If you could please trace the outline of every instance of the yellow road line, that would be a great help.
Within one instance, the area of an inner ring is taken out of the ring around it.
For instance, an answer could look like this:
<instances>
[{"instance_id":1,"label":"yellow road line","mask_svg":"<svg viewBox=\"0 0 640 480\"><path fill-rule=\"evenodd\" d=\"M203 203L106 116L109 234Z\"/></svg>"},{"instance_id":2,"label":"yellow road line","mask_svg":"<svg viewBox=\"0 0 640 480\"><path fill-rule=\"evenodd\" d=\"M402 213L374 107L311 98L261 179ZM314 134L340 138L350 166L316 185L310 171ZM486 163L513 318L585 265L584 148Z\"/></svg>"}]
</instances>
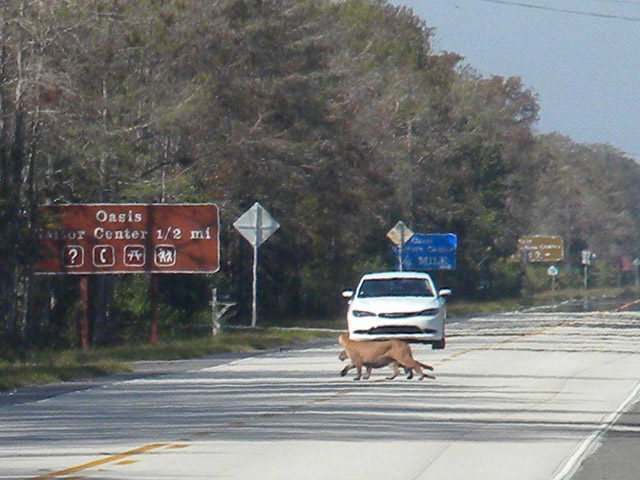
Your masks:
<instances>
[{"instance_id":1,"label":"yellow road line","mask_svg":"<svg viewBox=\"0 0 640 480\"><path fill-rule=\"evenodd\" d=\"M175 444L167 446L167 450L178 449L182 449L187 448L191 445L187 444Z\"/></svg>"},{"instance_id":2,"label":"yellow road line","mask_svg":"<svg viewBox=\"0 0 640 480\"><path fill-rule=\"evenodd\" d=\"M144 453L168 445L165 443L153 443L120 454L114 455L97 460L89 462L73 467L35 477L29 480L40 480L60 477L79 472L91 468L124 459L131 456Z\"/></svg>"},{"instance_id":3,"label":"yellow road line","mask_svg":"<svg viewBox=\"0 0 640 480\"><path fill-rule=\"evenodd\" d=\"M619 312L628 308L639 303L640 303L640 300L637 300L630 302L623 305L615 309L614 312Z\"/></svg>"}]
</instances>

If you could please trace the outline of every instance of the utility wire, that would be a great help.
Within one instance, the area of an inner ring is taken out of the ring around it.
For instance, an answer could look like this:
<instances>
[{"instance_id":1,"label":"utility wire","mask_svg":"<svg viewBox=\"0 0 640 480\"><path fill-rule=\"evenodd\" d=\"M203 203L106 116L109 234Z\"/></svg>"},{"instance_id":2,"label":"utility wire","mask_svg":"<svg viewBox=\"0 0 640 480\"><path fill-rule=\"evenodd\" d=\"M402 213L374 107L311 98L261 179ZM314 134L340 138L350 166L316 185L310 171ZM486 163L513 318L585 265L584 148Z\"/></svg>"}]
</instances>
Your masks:
<instances>
[{"instance_id":1,"label":"utility wire","mask_svg":"<svg viewBox=\"0 0 640 480\"><path fill-rule=\"evenodd\" d=\"M595 17L599 18L621 20L633 22L640 22L640 17L636 17L621 15L608 14L576 10L558 8L512 1L502 0L476 0L482 2L489 3L534 9L557 12L578 15Z\"/></svg>"}]
</instances>

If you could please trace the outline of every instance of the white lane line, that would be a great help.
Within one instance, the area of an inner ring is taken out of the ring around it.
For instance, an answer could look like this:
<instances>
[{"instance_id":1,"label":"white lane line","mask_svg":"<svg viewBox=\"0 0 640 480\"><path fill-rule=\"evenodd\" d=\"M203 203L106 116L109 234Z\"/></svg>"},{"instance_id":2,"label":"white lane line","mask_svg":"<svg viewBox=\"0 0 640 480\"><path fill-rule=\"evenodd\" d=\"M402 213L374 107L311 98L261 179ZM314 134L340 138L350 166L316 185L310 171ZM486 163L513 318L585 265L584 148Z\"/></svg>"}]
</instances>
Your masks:
<instances>
[{"instance_id":1,"label":"white lane line","mask_svg":"<svg viewBox=\"0 0 640 480\"><path fill-rule=\"evenodd\" d=\"M552 478L552 480L568 480L574 475L582 463L586 458L597 450L604 435L613 427L620 417L629 407L633 403L640 392L640 380L636 385L634 389L618 408L615 412L609 414L594 432L582 442L574 453L567 461L564 465Z\"/></svg>"}]
</instances>

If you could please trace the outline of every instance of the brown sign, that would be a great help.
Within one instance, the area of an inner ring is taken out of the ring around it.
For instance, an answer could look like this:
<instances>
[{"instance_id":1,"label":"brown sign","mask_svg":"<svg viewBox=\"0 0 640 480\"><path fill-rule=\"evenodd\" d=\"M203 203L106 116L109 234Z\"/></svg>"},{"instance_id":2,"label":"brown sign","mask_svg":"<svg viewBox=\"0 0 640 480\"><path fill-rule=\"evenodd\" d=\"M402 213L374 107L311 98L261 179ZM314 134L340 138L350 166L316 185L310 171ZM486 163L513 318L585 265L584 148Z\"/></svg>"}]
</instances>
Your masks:
<instances>
[{"instance_id":1,"label":"brown sign","mask_svg":"<svg viewBox=\"0 0 640 480\"><path fill-rule=\"evenodd\" d=\"M40 208L40 226L39 230L41 259L36 263L36 272L41 273L93 274L108 273L210 273L219 270L219 215L217 206L213 204L75 204L69 205L44 206Z\"/></svg>"},{"instance_id":2,"label":"brown sign","mask_svg":"<svg viewBox=\"0 0 640 480\"><path fill-rule=\"evenodd\" d=\"M626 256L620 256L616 262L616 266L618 270L626 272L633 271L635 270L635 267L631 258L632 257Z\"/></svg>"},{"instance_id":3,"label":"brown sign","mask_svg":"<svg viewBox=\"0 0 640 480\"><path fill-rule=\"evenodd\" d=\"M523 236L518 241L518 249L522 259L528 262L555 262L562 261L564 257L563 239L559 236L539 236Z\"/></svg>"}]
</instances>

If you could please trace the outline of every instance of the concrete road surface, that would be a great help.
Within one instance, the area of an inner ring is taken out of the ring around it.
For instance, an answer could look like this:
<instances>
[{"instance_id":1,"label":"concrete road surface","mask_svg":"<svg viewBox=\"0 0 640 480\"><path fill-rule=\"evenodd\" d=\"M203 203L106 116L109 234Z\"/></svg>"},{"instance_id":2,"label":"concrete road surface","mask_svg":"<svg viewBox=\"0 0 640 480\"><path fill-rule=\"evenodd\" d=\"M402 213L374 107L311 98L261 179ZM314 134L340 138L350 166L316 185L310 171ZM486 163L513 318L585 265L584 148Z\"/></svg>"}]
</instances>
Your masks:
<instances>
[{"instance_id":1,"label":"concrete road surface","mask_svg":"<svg viewBox=\"0 0 640 480\"><path fill-rule=\"evenodd\" d=\"M151 479L336 479L397 480L570 479L585 459L589 459L623 412L629 410L638 397L640 364L640 316L636 314L516 314L478 318L448 326L448 349L436 352L425 346L413 346L414 357L435 367L436 380L383 380L390 370L375 370L371 380L358 382L338 374L343 365L337 358L340 348L337 344L230 359L195 362L190 371L94 385L90 388L48 397L24 397L19 401L0 401L0 478Z\"/></svg>"}]
</instances>

